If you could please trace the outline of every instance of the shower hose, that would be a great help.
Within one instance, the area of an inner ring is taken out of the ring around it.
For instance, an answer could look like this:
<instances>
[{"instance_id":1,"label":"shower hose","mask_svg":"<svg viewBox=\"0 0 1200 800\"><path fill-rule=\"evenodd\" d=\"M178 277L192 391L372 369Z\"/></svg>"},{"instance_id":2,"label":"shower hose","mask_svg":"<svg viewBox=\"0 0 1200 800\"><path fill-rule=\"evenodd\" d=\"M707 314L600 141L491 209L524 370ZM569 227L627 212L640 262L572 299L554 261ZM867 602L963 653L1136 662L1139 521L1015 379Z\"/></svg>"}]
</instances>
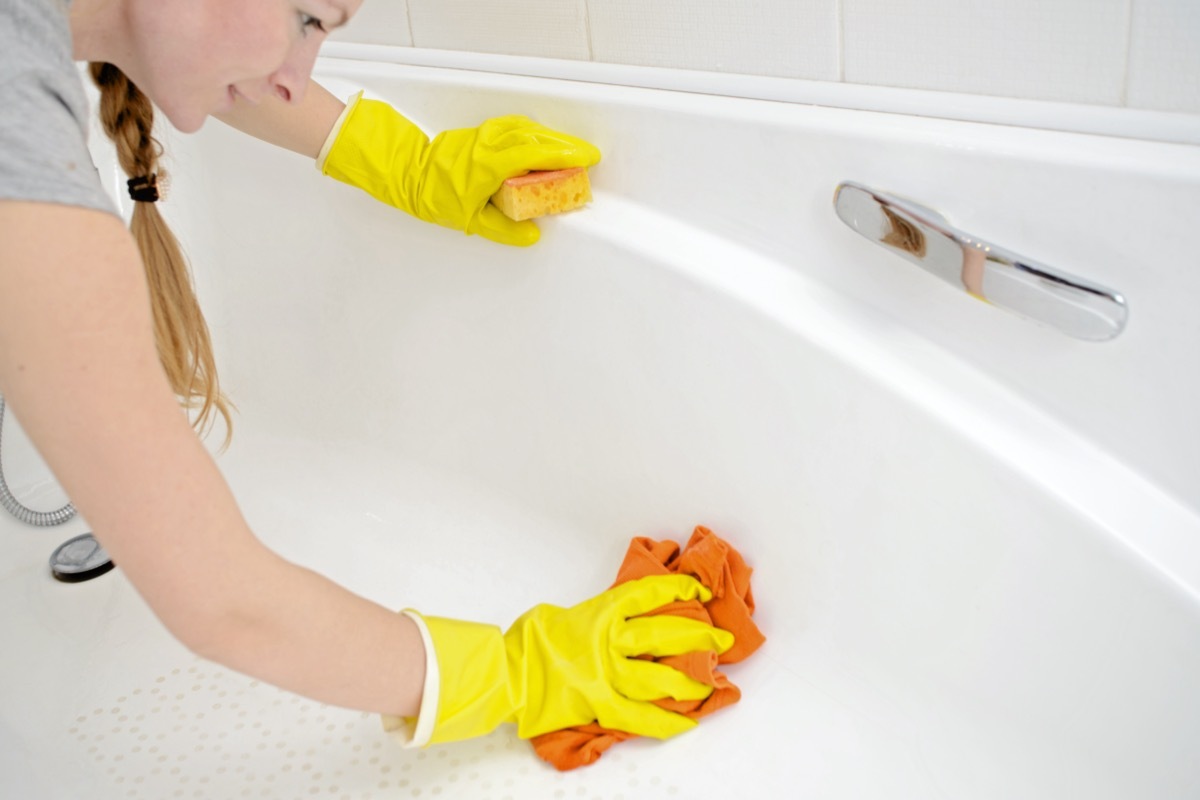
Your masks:
<instances>
[{"instance_id":1,"label":"shower hose","mask_svg":"<svg viewBox=\"0 0 1200 800\"><path fill-rule=\"evenodd\" d=\"M45 527L60 525L73 518L76 513L75 508L69 503L56 510L47 512L36 511L28 508L19 502L12 494L4 478L2 454L5 401L0 394L0 504L10 513L20 521L34 526Z\"/></svg>"}]
</instances>

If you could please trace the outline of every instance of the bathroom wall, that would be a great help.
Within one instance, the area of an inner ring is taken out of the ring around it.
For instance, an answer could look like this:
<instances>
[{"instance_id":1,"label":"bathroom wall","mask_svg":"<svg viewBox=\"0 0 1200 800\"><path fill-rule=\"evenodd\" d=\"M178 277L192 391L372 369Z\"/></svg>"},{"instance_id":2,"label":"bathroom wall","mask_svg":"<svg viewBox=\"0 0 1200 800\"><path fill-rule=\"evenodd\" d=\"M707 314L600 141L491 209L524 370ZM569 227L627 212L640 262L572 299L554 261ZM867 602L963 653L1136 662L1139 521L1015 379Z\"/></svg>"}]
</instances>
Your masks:
<instances>
[{"instance_id":1,"label":"bathroom wall","mask_svg":"<svg viewBox=\"0 0 1200 800\"><path fill-rule=\"evenodd\" d=\"M333 38L344 41L623 64L922 89L1200 114L1200 0L914 0L366 0L355 20Z\"/></svg>"}]
</instances>

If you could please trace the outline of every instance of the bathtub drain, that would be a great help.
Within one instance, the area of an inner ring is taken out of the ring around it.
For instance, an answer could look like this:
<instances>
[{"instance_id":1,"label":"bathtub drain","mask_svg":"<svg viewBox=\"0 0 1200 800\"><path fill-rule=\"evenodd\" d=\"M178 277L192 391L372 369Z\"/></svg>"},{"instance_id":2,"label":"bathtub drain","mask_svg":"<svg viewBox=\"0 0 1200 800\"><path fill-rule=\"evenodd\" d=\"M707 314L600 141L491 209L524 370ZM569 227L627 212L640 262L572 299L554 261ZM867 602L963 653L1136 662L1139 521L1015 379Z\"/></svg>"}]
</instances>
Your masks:
<instances>
[{"instance_id":1,"label":"bathtub drain","mask_svg":"<svg viewBox=\"0 0 1200 800\"><path fill-rule=\"evenodd\" d=\"M114 565L101 545L91 534L87 533L68 540L58 547L53 553L50 559L50 565L53 576L60 581L69 582L81 582L101 575L112 569Z\"/></svg>"},{"instance_id":2,"label":"bathtub drain","mask_svg":"<svg viewBox=\"0 0 1200 800\"><path fill-rule=\"evenodd\" d=\"M66 582L82 582L101 575L112 569L114 565L103 548L90 532L73 538L65 542L54 551L50 559L51 572L56 579ZM48 512L40 512L27 508L13 496L4 478L2 455L3 440L2 436L5 406L4 398L0 394L0 504L19 521L39 527L46 527L64 524L76 515L76 510L70 502L58 509Z\"/></svg>"}]
</instances>

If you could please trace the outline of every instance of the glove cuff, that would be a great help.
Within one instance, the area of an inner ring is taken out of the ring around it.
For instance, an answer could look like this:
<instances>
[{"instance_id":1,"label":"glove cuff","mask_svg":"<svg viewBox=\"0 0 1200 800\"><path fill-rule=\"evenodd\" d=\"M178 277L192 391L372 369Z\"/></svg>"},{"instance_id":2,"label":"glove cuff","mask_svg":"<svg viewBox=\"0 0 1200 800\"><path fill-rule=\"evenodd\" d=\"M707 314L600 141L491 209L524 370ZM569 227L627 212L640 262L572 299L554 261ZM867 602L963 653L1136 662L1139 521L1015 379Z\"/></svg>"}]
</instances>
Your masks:
<instances>
[{"instance_id":1,"label":"glove cuff","mask_svg":"<svg viewBox=\"0 0 1200 800\"><path fill-rule=\"evenodd\" d=\"M364 91L360 91L348 98L344 108L332 127L323 144L314 162L317 170L323 174L326 161L343 126L357 104L361 101Z\"/></svg>"},{"instance_id":2,"label":"glove cuff","mask_svg":"<svg viewBox=\"0 0 1200 800\"><path fill-rule=\"evenodd\" d=\"M401 741L411 747L459 740L485 735L502 723L515 720L515 706L510 694L508 656L504 639L499 628L491 625L434 617L419 617L416 612L406 611L409 615L423 623L423 636L427 633L427 658L433 655L435 663L427 674L421 709L417 721L408 721L385 718L385 729L400 733ZM403 733L410 726L412 731L411 738ZM431 688L430 675L435 676Z\"/></svg>"},{"instance_id":3,"label":"glove cuff","mask_svg":"<svg viewBox=\"0 0 1200 800\"><path fill-rule=\"evenodd\" d=\"M382 715L383 729L405 748L423 747L429 743L433 733L437 716L440 685L440 674L434 645L427 625L419 613L405 609L402 613L414 622L421 636L426 656L424 684L419 712L416 718Z\"/></svg>"}]
</instances>

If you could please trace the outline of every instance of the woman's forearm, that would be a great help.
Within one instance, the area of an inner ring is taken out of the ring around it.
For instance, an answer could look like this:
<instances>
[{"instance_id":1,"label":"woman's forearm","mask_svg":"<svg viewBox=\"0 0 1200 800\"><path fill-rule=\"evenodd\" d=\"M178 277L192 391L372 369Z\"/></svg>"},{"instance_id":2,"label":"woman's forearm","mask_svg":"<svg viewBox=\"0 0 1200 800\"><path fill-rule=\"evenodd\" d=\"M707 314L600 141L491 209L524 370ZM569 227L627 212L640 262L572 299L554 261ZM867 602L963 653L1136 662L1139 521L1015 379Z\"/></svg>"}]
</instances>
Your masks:
<instances>
[{"instance_id":1,"label":"woman's forearm","mask_svg":"<svg viewBox=\"0 0 1200 800\"><path fill-rule=\"evenodd\" d=\"M331 705L399 716L417 716L424 679L424 648L416 625L408 618L355 595L318 574L285 561L264 549L263 558L241 567L233 567L230 573L243 575L244 583L230 594L220 610L210 609L207 618L188 635L190 648L199 655L279 687Z\"/></svg>"},{"instance_id":2,"label":"woman's forearm","mask_svg":"<svg viewBox=\"0 0 1200 800\"><path fill-rule=\"evenodd\" d=\"M284 688L330 704L404 716L415 714L424 680L425 648L412 622L272 553L252 534L217 466L193 431L170 388L155 349L146 283L131 237L114 215L51 204L0 202L0 389L48 464L122 571L166 627L189 648L208 658Z\"/></svg>"},{"instance_id":3,"label":"woman's forearm","mask_svg":"<svg viewBox=\"0 0 1200 800\"><path fill-rule=\"evenodd\" d=\"M274 96L268 96L255 106L240 97L232 111L218 115L219 119L235 128L262 140L315 159L346 104L310 79L304 98L299 103L287 103Z\"/></svg>"}]
</instances>

